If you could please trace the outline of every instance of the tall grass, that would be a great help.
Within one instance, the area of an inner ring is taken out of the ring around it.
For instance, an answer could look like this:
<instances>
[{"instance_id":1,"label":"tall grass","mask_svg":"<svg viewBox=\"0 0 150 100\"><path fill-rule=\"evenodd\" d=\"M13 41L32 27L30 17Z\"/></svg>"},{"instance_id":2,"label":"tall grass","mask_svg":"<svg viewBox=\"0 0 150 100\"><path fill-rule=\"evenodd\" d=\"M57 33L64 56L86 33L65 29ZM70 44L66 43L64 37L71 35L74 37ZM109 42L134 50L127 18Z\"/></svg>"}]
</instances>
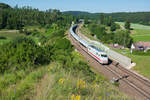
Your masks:
<instances>
[{"instance_id":1,"label":"tall grass","mask_svg":"<svg viewBox=\"0 0 150 100\"><path fill-rule=\"evenodd\" d=\"M32 70L28 70L24 71L22 70L15 72L17 73L5 73L4 75L0 76L0 86L2 86L0 90L0 100L72 100L76 98L78 98L78 100L97 100L101 99L108 100L131 100L125 96L121 93L120 93L118 89L107 81L103 76L96 73L95 74L95 78L93 81L89 81L89 79L92 76L88 76L84 71L80 70L76 73L76 71L72 70L66 70L61 62L52 62L50 65L46 66L40 67L31 71ZM74 58L73 62L74 62L75 65L84 60L82 56L78 53L77 52L73 52L72 54Z\"/></svg>"},{"instance_id":2,"label":"tall grass","mask_svg":"<svg viewBox=\"0 0 150 100\"><path fill-rule=\"evenodd\" d=\"M29 99L34 93L33 89L35 88L35 83L36 85L45 74L47 70L47 67L42 67L35 70L34 71L29 73L30 72L21 71L14 73L6 73L2 76L0 78L0 87L1 85L0 92L0 100L9 100L13 99L16 100Z\"/></svg>"}]
</instances>

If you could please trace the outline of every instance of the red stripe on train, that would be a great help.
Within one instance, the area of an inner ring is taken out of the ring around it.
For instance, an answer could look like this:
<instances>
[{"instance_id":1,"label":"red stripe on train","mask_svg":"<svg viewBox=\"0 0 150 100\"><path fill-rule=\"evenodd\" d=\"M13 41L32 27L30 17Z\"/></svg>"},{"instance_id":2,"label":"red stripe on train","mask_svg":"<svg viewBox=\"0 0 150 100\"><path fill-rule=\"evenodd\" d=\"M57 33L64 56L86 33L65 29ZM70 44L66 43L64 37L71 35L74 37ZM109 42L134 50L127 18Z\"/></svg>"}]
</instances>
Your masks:
<instances>
[{"instance_id":1,"label":"red stripe on train","mask_svg":"<svg viewBox=\"0 0 150 100\"><path fill-rule=\"evenodd\" d=\"M88 52L98 60L103 63L103 61L97 57L89 51Z\"/></svg>"}]
</instances>

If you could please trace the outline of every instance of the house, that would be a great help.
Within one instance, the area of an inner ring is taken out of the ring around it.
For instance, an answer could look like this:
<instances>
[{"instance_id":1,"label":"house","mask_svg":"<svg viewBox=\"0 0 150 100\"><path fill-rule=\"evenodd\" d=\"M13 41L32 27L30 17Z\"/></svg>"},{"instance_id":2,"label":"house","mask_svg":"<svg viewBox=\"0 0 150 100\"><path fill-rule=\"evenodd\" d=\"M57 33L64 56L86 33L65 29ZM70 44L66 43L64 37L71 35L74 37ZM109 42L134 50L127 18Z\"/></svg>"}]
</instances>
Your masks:
<instances>
[{"instance_id":1,"label":"house","mask_svg":"<svg viewBox=\"0 0 150 100\"><path fill-rule=\"evenodd\" d=\"M125 49L125 47L121 45L120 46L117 42L116 44L110 44L108 45L112 48L122 49Z\"/></svg>"},{"instance_id":2,"label":"house","mask_svg":"<svg viewBox=\"0 0 150 100\"><path fill-rule=\"evenodd\" d=\"M139 41L141 42L137 42L131 45L131 50L142 50L143 52L143 49L146 53L147 50L150 50L150 42L145 42Z\"/></svg>"}]
</instances>

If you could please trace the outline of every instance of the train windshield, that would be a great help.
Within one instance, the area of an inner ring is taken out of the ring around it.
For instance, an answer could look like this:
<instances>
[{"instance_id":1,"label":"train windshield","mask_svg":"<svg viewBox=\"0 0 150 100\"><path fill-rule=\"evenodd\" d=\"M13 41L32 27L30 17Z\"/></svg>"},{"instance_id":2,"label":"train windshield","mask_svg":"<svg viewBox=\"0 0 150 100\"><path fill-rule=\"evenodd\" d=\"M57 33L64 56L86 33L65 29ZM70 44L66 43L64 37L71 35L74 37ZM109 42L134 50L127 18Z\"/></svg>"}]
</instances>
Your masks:
<instances>
[{"instance_id":1,"label":"train windshield","mask_svg":"<svg viewBox=\"0 0 150 100\"><path fill-rule=\"evenodd\" d=\"M101 57L107 57L107 55L103 55L105 54L101 55Z\"/></svg>"},{"instance_id":2,"label":"train windshield","mask_svg":"<svg viewBox=\"0 0 150 100\"><path fill-rule=\"evenodd\" d=\"M96 50L102 52L100 51L103 51L98 48L92 45L90 46Z\"/></svg>"}]
</instances>

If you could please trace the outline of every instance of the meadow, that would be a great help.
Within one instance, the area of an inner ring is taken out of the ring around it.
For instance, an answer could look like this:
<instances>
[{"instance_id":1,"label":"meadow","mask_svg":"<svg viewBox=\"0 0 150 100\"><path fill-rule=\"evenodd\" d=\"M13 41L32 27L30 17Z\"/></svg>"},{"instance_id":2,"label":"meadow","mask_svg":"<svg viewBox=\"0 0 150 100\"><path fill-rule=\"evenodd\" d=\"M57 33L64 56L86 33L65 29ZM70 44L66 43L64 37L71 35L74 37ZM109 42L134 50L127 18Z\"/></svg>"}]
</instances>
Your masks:
<instances>
[{"instance_id":1,"label":"meadow","mask_svg":"<svg viewBox=\"0 0 150 100\"><path fill-rule=\"evenodd\" d=\"M133 36L134 42L143 41L148 41L149 43L150 39L150 26L149 26L138 24L131 23L131 27L133 30L132 29L131 34L132 38ZM124 22L115 22L121 25L122 26L124 26Z\"/></svg>"},{"instance_id":2,"label":"meadow","mask_svg":"<svg viewBox=\"0 0 150 100\"><path fill-rule=\"evenodd\" d=\"M0 37L5 37L5 39L0 39L0 44L2 44L10 41L16 37L21 36L23 36L23 34L20 34L18 30L0 30Z\"/></svg>"}]
</instances>

